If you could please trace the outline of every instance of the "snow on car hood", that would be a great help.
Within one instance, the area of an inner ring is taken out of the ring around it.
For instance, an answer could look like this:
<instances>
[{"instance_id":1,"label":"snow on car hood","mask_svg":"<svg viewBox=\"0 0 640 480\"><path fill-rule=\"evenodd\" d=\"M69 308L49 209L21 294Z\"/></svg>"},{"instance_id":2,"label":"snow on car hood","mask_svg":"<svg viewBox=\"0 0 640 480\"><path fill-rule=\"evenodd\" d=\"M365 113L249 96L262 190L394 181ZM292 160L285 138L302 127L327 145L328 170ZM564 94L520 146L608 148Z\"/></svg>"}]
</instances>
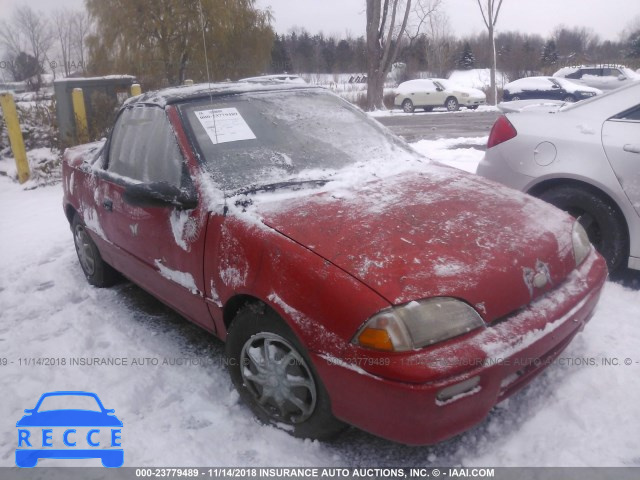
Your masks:
<instances>
[{"instance_id":1,"label":"snow on car hood","mask_svg":"<svg viewBox=\"0 0 640 480\"><path fill-rule=\"evenodd\" d=\"M460 86L456 85L452 87L452 90L457 93L464 93L468 94L473 97L477 97L486 98L486 95L481 90L473 88Z\"/></svg>"},{"instance_id":2,"label":"snow on car hood","mask_svg":"<svg viewBox=\"0 0 640 480\"><path fill-rule=\"evenodd\" d=\"M463 299L475 307L487 321L492 321L518 309L563 280L574 267L571 235L573 220L562 212L540 201L489 181L444 166L430 165L427 171L405 173L356 186L347 191L326 191L292 198L289 202L260 202L256 207L264 223L326 259L372 288L392 304L401 304L418 299L436 296L449 296ZM542 289L531 288L525 281L526 272L548 270L550 283Z\"/></svg>"}]
</instances>

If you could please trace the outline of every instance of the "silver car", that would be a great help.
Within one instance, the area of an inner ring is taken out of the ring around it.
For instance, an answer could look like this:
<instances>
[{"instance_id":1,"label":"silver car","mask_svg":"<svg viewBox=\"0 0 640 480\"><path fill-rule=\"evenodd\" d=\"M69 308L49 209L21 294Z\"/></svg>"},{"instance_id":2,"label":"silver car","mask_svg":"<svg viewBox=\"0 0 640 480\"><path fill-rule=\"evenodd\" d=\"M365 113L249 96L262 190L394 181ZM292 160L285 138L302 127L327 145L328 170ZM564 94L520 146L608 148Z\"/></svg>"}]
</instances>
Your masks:
<instances>
[{"instance_id":1,"label":"silver car","mask_svg":"<svg viewBox=\"0 0 640 480\"><path fill-rule=\"evenodd\" d=\"M640 80L640 75L625 66L619 65L588 65L586 66L564 67L554 73L553 77L565 78L575 83L603 90L610 90L619 88L631 82Z\"/></svg>"},{"instance_id":2,"label":"silver car","mask_svg":"<svg viewBox=\"0 0 640 480\"><path fill-rule=\"evenodd\" d=\"M525 110L508 113L497 120L491 131L485 156L478 168L478 174L545 200L577 217L588 233L590 240L605 258L611 272L627 264L629 268L640 270L640 82L635 82L603 95L559 108Z\"/></svg>"}]
</instances>

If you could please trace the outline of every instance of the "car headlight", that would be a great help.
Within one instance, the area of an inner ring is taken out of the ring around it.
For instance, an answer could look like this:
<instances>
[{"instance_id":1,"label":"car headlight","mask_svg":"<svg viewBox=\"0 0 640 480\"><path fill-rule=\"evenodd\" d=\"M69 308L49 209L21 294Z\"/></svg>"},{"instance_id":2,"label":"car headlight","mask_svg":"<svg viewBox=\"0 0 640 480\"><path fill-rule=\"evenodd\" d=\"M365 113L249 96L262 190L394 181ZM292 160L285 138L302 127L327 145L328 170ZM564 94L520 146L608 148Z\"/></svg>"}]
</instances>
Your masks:
<instances>
[{"instance_id":1,"label":"car headlight","mask_svg":"<svg viewBox=\"0 0 640 480\"><path fill-rule=\"evenodd\" d=\"M466 333L477 328L484 327L484 322L476 310L464 302L448 297L439 297L418 301L414 301L402 306L389 308L377 313L368 320L353 339L353 343L361 346L378 350L391 351L404 351L422 348Z\"/></svg>"},{"instance_id":2,"label":"car headlight","mask_svg":"<svg viewBox=\"0 0 640 480\"><path fill-rule=\"evenodd\" d=\"M572 239L574 255L576 266L580 265L588 255L591 249L591 244L589 240L587 232L585 230L579 222L580 221L575 221L573 226L572 235Z\"/></svg>"}]
</instances>

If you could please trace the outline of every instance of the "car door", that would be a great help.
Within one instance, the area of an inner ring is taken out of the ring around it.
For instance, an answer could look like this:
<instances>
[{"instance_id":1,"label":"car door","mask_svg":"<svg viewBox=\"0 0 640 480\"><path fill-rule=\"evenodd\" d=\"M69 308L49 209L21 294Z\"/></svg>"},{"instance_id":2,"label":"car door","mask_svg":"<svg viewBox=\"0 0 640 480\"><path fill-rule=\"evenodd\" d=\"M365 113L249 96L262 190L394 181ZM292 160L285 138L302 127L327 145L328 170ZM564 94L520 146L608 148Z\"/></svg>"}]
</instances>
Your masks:
<instances>
[{"instance_id":1,"label":"car door","mask_svg":"<svg viewBox=\"0 0 640 480\"><path fill-rule=\"evenodd\" d=\"M444 105L445 101L452 92L447 91L444 85L437 81L433 81L433 91L432 96L430 100L432 105Z\"/></svg>"},{"instance_id":2,"label":"car door","mask_svg":"<svg viewBox=\"0 0 640 480\"><path fill-rule=\"evenodd\" d=\"M435 87L431 80L417 80L413 95L412 100L415 106L430 106L435 104L433 99L433 95L435 92Z\"/></svg>"},{"instance_id":3,"label":"car door","mask_svg":"<svg viewBox=\"0 0 640 480\"><path fill-rule=\"evenodd\" d=\"M626 195L638 214L640 215L640 104L604 122L602 133L603 146L608 159Z\"/></svg>"},{"instance_id":4,"label":"car door","mask_svg":"<svg viewBox=\"0 0 640 480\"><path fill-rule=\"evenodd\" d=\"M123 110L115 125L105 153L106 163L95 198L104 235L115 246L112 261L114 267L143 288L153 294L188 318L211 330L214 326L204 300L203 263L206 214L199 205L188 210L165 203L158 204L132 201L131 193L135 187L154 192L176 189L195 194L193 184L171 125L163 108L149 105L135 105Z\"/></svg>"}]
</instances>

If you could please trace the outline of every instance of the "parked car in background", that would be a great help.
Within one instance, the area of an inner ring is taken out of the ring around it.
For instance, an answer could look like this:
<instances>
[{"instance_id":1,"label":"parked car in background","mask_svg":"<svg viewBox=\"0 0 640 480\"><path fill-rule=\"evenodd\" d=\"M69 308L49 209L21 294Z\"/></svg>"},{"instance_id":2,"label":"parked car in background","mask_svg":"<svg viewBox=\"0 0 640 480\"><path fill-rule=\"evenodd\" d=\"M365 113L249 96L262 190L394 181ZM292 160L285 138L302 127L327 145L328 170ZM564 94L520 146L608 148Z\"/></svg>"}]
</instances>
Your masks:
<instances>
[{"instance_id":1,"label":"parked car in background","mask_svg":"<svg viewBox=\"0 0 640 480\"><path fill-rule=\"evenodd\" d=\"M443 107L450 111L456 111L462 106L472 109L475 109L486 103L486 95L481 90L459 86L449 80L441 79L416 79L401 83L397 88L394 105L401 108L408 113L414 112L415 108L422 108L426 111L430 111L437 107Z\"/></svg>"},{"instance_id":2,"label":"parked car in background","mask_svg":"<svg viewBox=\"0 0 640 480\"><path fill-rule=\"evenodd\" d=\"M428 161L361 111L325 89L303 85L228 83L166 89L132 98L122 107L108 140L66 150L63 163L63 204L84 276L96 287L111 285L119 272L225 342L228 367L234 386L259 419L301 437L328 438L350 424L380 436L408 444L430 444L451 437L482 421L494 406L528 383L557 357L591 317L606 278L606 263L590 244L582 226L567 214L541 201L473 175Z\"/></svg>"},{"instance_id":3,"label":"parked car in background","mask_svg":"<svg viewBox=\"0 0 640 480\"><path fill-rule=\"evenodd\" d=\"M539 99L560 100L566 102L573 102L589 98L602 93L602 91L598 89L576 84L567 80L559 78L539 76L537 77L529 77L516 80L505 85L503 92L503 101L514 101L532 99Z\"/></svg>"},{"instance_id":4,"label":"parked car in background","mask_svg":"<svg viewBox=\"0 0 640 480\"><path fill-rule=\"evenodd\" d=\"M630 82L640 80L640 75L627 67L620 65L589 65L587 66L565 67L554 73L554 77L559 78L565 78L580 84L604 90L612 90L624 86Z\"/></svg>"},{"instance_id":5,"label":"parked car in background","mask_svg":"<svg viewBox=\"0 0 640 480\"><path fill-rule=\"evenodd\" d=\"M624 87L591 99L564 107L550 114L541 109L507 114L497 120L490 134L486 154L478 169L479 174L540 198L568 212L579 220L587 232L591 241L605 258L612 272L623 266L640 270L640 82L633 82Z\"/></svg>"}]
</instances>

